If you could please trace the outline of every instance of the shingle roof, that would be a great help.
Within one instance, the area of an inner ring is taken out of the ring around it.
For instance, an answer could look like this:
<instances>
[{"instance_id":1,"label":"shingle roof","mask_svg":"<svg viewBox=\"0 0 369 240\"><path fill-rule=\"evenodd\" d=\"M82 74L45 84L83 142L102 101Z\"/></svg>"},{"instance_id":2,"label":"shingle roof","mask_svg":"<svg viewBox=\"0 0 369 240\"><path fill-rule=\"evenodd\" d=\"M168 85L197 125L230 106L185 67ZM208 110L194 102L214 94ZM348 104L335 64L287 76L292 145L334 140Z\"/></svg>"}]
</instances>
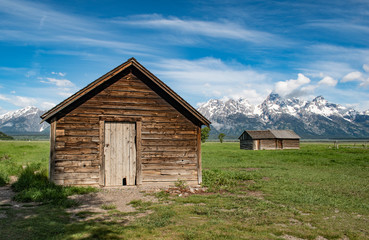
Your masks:
<instances>
[{"instance_id":1,"label":"shingle roof","mask_svg":"<svg viewBox=\"0 0 369 240\"><path fill-rule=\"evenodd\" d=\"M241 135L239 138L244 134L247 133L253 139L298 139L300 138L294 131L290 130L245 130Z\"/></svg>"},{"instance_id":2,"label":"shingle roof","mask_svg":"<svg viewBox=\"0 0 369 240\"><path fill-rule=\"evenodd\" d=\"M294 131L290 130L268 130L278 139L298 139L300 138Z\"/></svg>"}]
</instances>

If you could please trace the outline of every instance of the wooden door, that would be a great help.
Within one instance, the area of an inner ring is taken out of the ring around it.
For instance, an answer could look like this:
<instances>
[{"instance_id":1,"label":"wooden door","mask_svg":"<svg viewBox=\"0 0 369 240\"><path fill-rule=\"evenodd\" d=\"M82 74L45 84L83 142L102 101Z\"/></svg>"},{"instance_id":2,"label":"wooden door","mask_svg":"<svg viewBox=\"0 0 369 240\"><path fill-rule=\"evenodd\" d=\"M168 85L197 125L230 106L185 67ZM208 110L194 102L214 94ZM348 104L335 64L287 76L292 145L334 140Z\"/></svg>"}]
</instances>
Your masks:
<instances>
[{"instance_id":1,"label":"wooden door","mask_svg":"<svg viewBox=\"0 0 369 240\"><path fill-rule=\"evenodd\" d=\"M283 147L282 140L277 139L276 142L277 140L277 149L283 149Z\"/></svg>"},{"instance_id":2,"label":"wooden door","mask_svg":"<svg viewBox=\"0 0 369 240\"><path fill-rule=\"evenodd\" d=\"M105 186L111 186L134 185L136 184L136 150L135 135L136 137L135 123L111 122L105 122L105 145L104 149L105 169Z\"/></svg>"}]
</instances>

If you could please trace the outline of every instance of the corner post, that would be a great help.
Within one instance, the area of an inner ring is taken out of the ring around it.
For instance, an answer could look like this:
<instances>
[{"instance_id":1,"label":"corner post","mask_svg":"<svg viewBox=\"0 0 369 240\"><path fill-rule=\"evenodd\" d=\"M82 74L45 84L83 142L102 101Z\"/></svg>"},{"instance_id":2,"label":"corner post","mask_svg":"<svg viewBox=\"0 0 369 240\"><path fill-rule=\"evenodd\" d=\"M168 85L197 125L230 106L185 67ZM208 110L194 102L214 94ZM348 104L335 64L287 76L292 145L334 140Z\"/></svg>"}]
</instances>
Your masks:
<instances>
[{"instance_id":1,"label":"corner post","mask_svg":"<svg viewBox=\"0 0 369 240\"><path fill-rule=\"evenodd\" d=\"M50 147L49 166L49 180L53 182L54 181L55 163L55 151L56 133L56 122L57 122L55 118L54 117L51 121L50 126Z\"/></svg>"},{"instance_id":2,"label":"corner post","mask_svg":"<svg viewBox=\"0 0 369 240\"><path fill-rule=\"evenodd\" d=\"M197 172L198 178L198 184L200 185L202 182L202 169L201 152L201 127L198 127L197 130L197 166L198 174Z\"/></svg>"}]
</instances>

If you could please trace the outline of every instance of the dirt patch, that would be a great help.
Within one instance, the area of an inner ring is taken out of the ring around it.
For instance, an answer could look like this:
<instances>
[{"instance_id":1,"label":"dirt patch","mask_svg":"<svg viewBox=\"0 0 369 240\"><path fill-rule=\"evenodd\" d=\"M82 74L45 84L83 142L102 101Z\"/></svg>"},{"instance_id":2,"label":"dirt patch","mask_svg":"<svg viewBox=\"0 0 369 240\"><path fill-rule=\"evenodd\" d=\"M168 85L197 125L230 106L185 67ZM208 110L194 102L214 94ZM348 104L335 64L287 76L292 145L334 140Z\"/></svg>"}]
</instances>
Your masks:
<instances>
[{"instance_id":1,"label":"dirt patch","mask_svg":"<svg viewBox=\"0 0 369 240\"><path fill-rule=\"evenodd\" d=\"M0 205L14 205L17 203L11 200L15 194L11 189L9 185L1 187L0 188Z\"/></svg>"},{"instance_id":2,"label":"dirt patch","mask_svg":"<svg viewBox=\"0 0 369 240\"><path fill-rule=\"evenodd\" d=\"M148 191L140 188L141 187L128 187L124 188L117 188L103 189L97 193L93 193L82 195L74 195L70 197L72 199L76 201L80 204L76 209L84 210L85 211L90 210L94 210L99 211L98 209L105 211L100 207L103 205L111 205L116 207L115 209L122 212L132 212L136 209L127 204L134 200L150 201L153 202L157 199L151 195L147 194Z\"/></svg>"},{"instance_id":3,"label":"dirt patch","mask_svg":"<svg viewBox=\"0 0 369 240\"><path fill-rule=\"evenodd\" d=\"M68 198L75 200L79 205L75 207L69 208L68 207L67 212L72 214L72 218L79 220L88 220L102 218L105 220L109 220L113 215L107 213L111 210L118 211L122 213L132 213L137 210L128 203L134 200L140 200L144 202L156 202L157 200L153 195L147 194L160 191L160 189L141 187L134 187L110 188L106 188L96 193L92 193L83 195L73 195ZM81 213L93 213L93 214L86 216L81 215ZM135 217L141 217L142 213L135 215ZM126 223L131 220L132 216L127 219ZM145 215L149 213L143 214Z\"/></svg>"},{"instance_id":4,"label":"dirt patch","mask_svg":"<svg viewBox=\"0 0 369 240\"><path fill-rule=\"evenodd\" d=\"M186 197L194 194L201 195L207 195L216 194L214 193L210 193L206 187L187 187L183 188L175 187L171 187L164 191L166 192L173 196L176 195L180 197Z\"/></svg>"},{"instance_id":5,"label":"dirt patch","mask_svg":"<svg viewBox=\"0 0 369 240\"><path fill-rule=\"evenodd\" d=\"M304 240L304 239L289 235L286 234L281 237L287 240Z\"/></svg>"}]
</instances>

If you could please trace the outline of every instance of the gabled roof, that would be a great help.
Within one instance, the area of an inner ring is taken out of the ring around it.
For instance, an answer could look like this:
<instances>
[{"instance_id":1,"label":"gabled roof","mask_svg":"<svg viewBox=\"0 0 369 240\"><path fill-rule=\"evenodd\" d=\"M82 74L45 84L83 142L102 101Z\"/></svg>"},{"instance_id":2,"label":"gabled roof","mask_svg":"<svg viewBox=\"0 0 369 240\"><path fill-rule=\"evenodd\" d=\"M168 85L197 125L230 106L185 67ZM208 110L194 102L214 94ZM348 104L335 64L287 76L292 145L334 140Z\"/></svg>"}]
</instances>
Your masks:
<instances>
[{"instance_id":1,"label":"gabled roof","mask_svg":"<svg viewBox=\"0 0 369 240\"><path fill-rule=\"evenodd\" d=\"M82 89L60 103L45 113L41 116L42 120L50 123L53 117L69 112L72 107L80 102L88 94L97 90L97 89L104 88L104 84L115 77L119 75L132 73L147 84L151 89L170 103L175 108L190 120L197 125L204 125L209 126L211 122L208 120L175 92L138 62L135 58L131 58L122 64L99 78Z\"/></svg>"},{"instance_id":2,"label":"gabled roof","mask_svg":"<svg viewBox=\"0 0 369 240\"><path fill-rule=\"evenodd\" d=\"M268 130L278 139L298 139L300 138L294 131L290 130Z\"/></svg>"},{"instance_id":3,"label":"gabled roof","mask_svg":"<svg viewBox=\"0 0 369 240\"><path fill-rule=\"evenodd\" d=\"M246 133L247 134L253 139L298 139L300 138L294 131L290 130L245 130L241 135L239 138L244 134Z\"/></svg>"}]
</instances>

